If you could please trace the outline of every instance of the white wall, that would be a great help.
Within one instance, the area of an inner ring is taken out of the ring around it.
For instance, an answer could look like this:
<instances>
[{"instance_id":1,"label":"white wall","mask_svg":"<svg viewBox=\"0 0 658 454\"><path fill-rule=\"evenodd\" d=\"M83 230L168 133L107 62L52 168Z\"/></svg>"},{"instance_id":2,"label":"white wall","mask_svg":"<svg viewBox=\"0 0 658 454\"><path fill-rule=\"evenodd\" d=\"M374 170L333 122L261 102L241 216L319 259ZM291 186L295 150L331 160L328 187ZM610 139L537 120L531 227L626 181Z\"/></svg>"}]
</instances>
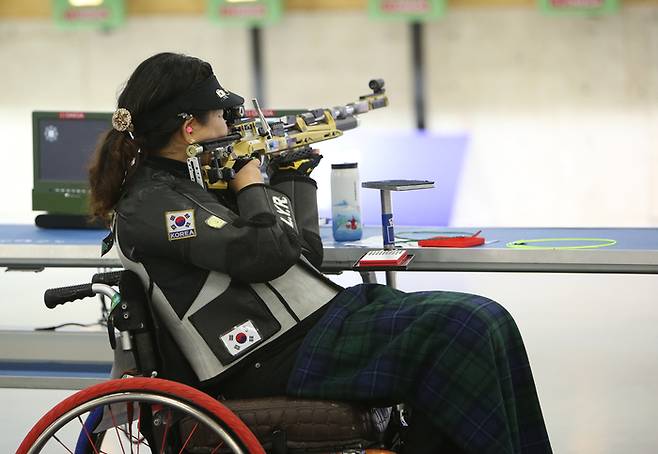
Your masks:
<instances>
[{"instance_id":1,"label":"white wall","mask_svg":"<svg viewBox=\"0 0 658 454\"><path fill-rule=\"evenodd\" d=\"M628 225L647 226L658 222L658 153L655 123L658 119L658 7L624 7L619 14L600 18L546 16L527 8L456 9L425 28L428 125L432 131L468 131L472 139L453 217L453 225ZM30 111L35 110L113 110L120 86L139 62L156 51L171 50L197 55L212 62L223 84L249 99L253 94L247 30L236 28L218 28L202 17L131 18L125 27L113 32L61 31L45 20L0 21L0 61L4 62L0 78L0 129L5 147L0 156L0 180L13 188L11 197L0 206L2 219L30 222L31 156ZM409 28L405 24L369 21L362 13L353 13L292 14L264 32L267 105L279 107L318 107L348 102L363 91L372 76L385 77L392 106L362 119L364 128L410 128L414 126Z\"/></svg>"},{"instance_id":2,"label":"white wall","mask_svg":"<svg viewBox=\"0 0 658 454\"><path fill-rule=\"evenodd\" d=\"M658 220L658 155L656 126L658 119L658 7L648 8L623 8L621 14L597 18L543 16L526 10L462 11L431 27L428 34L431 49L429 56L432 85L429 96L433 111L430 128L461 127L470 132L473 139L454 219L454 224L521 225L655 225Z\"/></svg>"},{"instance_id":3,"label":"white wall","mask_svg":"<svg viewBox=\"0 0 658 454\"><path fill-rule=\"evenodd\" d=\"M469 132L471 139L452 224L495 226L650 226L658 223L658 111L658 7L623 7L619 14L601 18L543 16L530 9L451 9L443 19L426 27L428 127L434 131ZM443 288L490 295L509 308L524 334L556 453L658 452L658 436L654 429L658 376L656 340L658 279L654 276L552 275L458 273L434 273L399 277L402 289ZM124 28L111 33L57 31L48 21L0 21L0 131L4 147L0 155L0 177L3 193L0 212L3 222L31 222L31 110L112 110L118 89L138 62L153 53L165 50L183 51L210 60L224 85L250 98L253 94L246 31L237 28L219 29L200 17L131 18ZM318 107L352 101L372 76L385 77L392 106L362 119L365 128L413 128L412 86L408 27L400 23L371 22L358 13L293 14L264 32L268 104L277 107ZM38 303L44 288L69 276L76 282L84 271L48 270L40 275L0 273L4 325L56 323L77 316L94 321L95 311L46 314ZM15 433L23 433L35 417L30 414L18 422ZM5 450L11 452L17 442L9 438Z\"/></svg>"}]
</instances>

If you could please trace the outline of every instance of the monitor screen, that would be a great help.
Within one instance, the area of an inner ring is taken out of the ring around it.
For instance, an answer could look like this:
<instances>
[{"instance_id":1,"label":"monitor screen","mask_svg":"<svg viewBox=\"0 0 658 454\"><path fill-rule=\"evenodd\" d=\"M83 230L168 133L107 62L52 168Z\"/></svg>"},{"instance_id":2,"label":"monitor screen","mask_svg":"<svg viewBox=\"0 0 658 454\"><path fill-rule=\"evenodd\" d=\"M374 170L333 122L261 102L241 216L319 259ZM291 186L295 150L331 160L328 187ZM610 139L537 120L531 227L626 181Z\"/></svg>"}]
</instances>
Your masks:
<instances>
[{"instance_id":1,"label":"monitor screen","mask_svg":"<svg viewBox=\"0 0 658 454\"><path fill-rule=\"evenodd\" d=\"M87 168L92 154L100 138L108 129L109 125L107 119L86 119L82 120L64 119L51 119L43 118L38 121L39 141L39 173L41 181L48 181L87 182Z\"/></svg>"},{"instance_id":2,"label":"monitor screen","mask_svg":"<svg viewBox=\"0 0 658 454\"><path fill-rule=\"evenodd\" d=\"M71 112L32 112L33 138L33 167L34 183L32 197L32 209L51 213L83 215L88 212L88 167L93 153L100 139L111 127L111 113Z\"/></svg>"}]
</instances>

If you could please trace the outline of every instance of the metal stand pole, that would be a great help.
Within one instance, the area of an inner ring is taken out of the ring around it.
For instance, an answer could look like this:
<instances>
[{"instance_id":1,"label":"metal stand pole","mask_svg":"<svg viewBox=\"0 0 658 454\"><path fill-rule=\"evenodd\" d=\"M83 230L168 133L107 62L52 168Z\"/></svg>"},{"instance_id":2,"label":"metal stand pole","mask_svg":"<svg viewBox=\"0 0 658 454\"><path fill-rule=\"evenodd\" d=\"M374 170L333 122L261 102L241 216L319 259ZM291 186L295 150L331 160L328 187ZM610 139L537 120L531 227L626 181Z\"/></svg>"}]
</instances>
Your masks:
<instances>
[{"instance_id":1,"label":"metal stand pole","mask_svg":"<svg viewBox=\"0 0 658 454\"><path fill-rule=\"evenodd\" d=\"M363 182L361 187L380 190L382 222L383 246L385 250L390 250L395 249L395 239L391 197L391 191L402 191L434 188L434 182L426 180L386 180L384 181L377 181ZM386 284L396 289L396 275L395 271L386 271ZM412 257L405 263L404 270L409 262Z\"/></svg>"},{"instance_id":2,"label":"metal stand pole","mask_svg":"<svg viewBox=\"0 0 658 454\"><path fill-rule=\"evenodd\" d=\"M255 26L250 29L251 44L252 64L254 76L254 93L261 106L266 106L267 102L265 98L264 87L264 77L262 43L262 36L261 29L259 26Z\"/></svg>"},{"instance_id":3,"label":"metal stand pole","mask_svg":"<svg viewBox=\"0 0 658 454\"><path fill-rule=\"evenodd\" d=\"M391 191L383 189L380 192L381 201L382 223L383 243L384 249L390 250L395 248L395 239L393 219L392 210ZM394 288L396 287L396 278L395 271L385 271L386 279L386 284Z\"/></svg>"},{"instance_id":4,"label":"metal stand pole","mask_svg":"<svg viewBox=\"0 0 658 454\"><path fill-rule=\"evenodd\" d=\"M416 126L418 130L425 130L425 87L424 70L425 64L424 60L423 37L423 24L419 22L412 22L410 26L411 27L412 47L412 66L414 82L414 108L416 116Z\"/></svg>"}]
</instances>

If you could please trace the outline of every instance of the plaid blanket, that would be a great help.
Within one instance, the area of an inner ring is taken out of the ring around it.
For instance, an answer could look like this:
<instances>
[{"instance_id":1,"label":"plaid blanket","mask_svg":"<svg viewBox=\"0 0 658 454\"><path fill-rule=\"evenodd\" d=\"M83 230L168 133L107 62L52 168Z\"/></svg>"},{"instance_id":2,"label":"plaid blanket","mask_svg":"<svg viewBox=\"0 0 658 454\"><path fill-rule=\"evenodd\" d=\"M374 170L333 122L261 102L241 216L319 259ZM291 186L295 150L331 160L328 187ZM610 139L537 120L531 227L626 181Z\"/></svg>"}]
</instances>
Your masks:
<instances>
[{"instance_id":1,"label":"plaid blanket","mask_svg":"<svg viewBox=\"0 0 658 454\"><path fill-rule=\"evenodd\" d=\"M439 291L407 293L377 284L362 284L344 290L332 300L330 308L305 338L288 383L288 394L301 397L396 403L402 402L431 416L433 424L466 453L551 453L550 446L527 356L518 328L509 314L502 306L484 297L461 293Z\"/></svg>"}]
</instances>

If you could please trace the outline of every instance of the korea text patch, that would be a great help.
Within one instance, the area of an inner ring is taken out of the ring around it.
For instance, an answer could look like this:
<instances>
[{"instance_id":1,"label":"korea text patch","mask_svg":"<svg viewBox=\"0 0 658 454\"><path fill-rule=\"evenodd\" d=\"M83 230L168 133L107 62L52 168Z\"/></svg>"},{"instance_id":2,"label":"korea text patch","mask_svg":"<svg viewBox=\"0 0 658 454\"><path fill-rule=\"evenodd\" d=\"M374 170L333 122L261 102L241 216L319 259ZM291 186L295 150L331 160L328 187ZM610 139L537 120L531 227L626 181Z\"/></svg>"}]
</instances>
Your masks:
<instances>
[{"instance_id":1,"label":"korea text patch","mask_svg":"<svg viewBox=\"0 0 658 454\"><path fill-rule=\"evenodd\" d=\"M195 224L194 211L192 208L187 210L171 211L165 213L165 219L167 227L167 232L169 241L195 237L197 236Z\"/></svg>"}]
</instances>

